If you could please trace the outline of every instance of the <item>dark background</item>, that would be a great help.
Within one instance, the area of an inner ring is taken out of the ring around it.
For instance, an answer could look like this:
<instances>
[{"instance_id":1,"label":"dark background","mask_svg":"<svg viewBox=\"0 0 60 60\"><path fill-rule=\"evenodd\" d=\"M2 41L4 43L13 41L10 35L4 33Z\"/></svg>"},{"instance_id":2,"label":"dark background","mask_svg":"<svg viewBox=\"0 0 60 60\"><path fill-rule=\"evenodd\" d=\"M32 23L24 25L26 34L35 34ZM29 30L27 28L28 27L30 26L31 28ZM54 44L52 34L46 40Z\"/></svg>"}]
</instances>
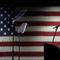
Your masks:
<instances>
[{"instance_id":1,"label":"dark background","mask_svg":"<svg viewBox=\"0 0 60 60\"><path fill-rule=\"evenodd\" d=\"M56 0L51 0L53 1L49 0L0 0L0 5L5 5L3 4L12 5L24 7L33 7L46 6L60 6L60 1Z\"/></svg>"}]
</instances>

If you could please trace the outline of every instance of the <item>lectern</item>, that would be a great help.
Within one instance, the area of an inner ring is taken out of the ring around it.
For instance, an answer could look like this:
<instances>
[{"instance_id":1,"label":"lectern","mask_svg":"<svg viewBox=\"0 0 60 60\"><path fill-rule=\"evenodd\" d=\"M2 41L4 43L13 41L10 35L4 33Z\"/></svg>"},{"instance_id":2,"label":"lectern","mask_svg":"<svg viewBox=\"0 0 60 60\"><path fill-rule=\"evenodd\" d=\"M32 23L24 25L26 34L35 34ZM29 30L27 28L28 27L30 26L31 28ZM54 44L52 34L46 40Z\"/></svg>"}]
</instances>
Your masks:
<instances>
[{"instance_id":1,"label":"lectern","mask_svg":"<svg viewBox=\"0 0 60 60\"><path fill-rule=\"evenodd\" d=\"M44 60L60 60L60 49L58 47L51 44L45 43L44 48Z\"/></svg>"}]
</instances>

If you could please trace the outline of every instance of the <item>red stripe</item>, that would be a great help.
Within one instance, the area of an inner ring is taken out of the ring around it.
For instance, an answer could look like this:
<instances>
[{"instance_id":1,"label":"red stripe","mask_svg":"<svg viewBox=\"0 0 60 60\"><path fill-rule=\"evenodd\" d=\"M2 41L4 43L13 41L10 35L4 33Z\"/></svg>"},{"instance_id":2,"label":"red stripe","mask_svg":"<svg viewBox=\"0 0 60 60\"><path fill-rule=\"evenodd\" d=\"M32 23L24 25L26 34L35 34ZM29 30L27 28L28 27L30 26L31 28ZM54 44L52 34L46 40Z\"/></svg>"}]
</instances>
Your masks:
<instances>
[{"instance_id":1,"label":"red stripe","mask_svg":"<svg viewBox=\"0 0 60 60\"><path fill-rule=\"evenodd\" d=\"M35 42L31 41L33 42L20 42L20 46L42 46L46 43L44 42ZM15 43L11 42L0 42L0 46L14 46L12 45L17 46L19 46L19 42L13 42ZM60 42L56 42L52 43L53 42L49 42L47 43L52 44L60 46Z\"/></svg>"},{"instance_id":2,"label":"red stripe","mask_svg":"<svg viewBox=\"0 0 60 60\"><path fill-rule=\"evenodd\" d=\"M14 55L13 54L12 52L0 52L0 57L5 57L10 56L43 56L45 54L42 52L19 52L21 53L17 52L14 52Z\"/></svg>"},{"instance_id":3,"label":"red stripe","mask_svg":"<svg viewBox=\"0 0 60 60\"><path fill-rule=\"evenodd\" d=\"M31 11L27 12L24 16L60 16L60 12L52 12L54 11L50 12L46 11L48 12L40 11Z\"/></svg>"},{"instance_id":4,"label":"red stripe","mask_svg":"<svg viewBox=\"0 0 60 60\"><path fill-rule=\"evenodd\" d=\"M45 43L51 44L56 46L60 46L60 42L35 42L31 41L33 42L20 42L20 46L27 46L25 47L30 46L44 46Z\"/></svg>"},{"instance_id":5,"label":"red stripe","mask_svg":"<svg viewBox=\"0 0 60 60\"><path fill-rule=\"evenodd\" d=\"M60 25L60 22L38 22L34 21L36 22L26 22L30 25L28 26L55 26ZM16 22L15 24L16 26L20 26L23 22Z\"/></svg>"},{"instance_id":6,"label":"red stripe","mask_svg":"<svg viewBox=\"0 0 60 60\"><path fill-rule=\"evenodd\" d=\"M19 34L22 36L53 36L54 34L54 32L26 32L23 34ZM56 36L60 36L60 32L56 32Z\"/></svg>"},{"instance_id":7,"label":"red stripe","mask_svg":"<svg viewBox=\"0 0 60 60\"><path fill-rule=\"evenodd\" d=\"M22 56L26 57L24 56L31 56L29 57L33 56L31 57L36 56L44 56L44 53L42 52L21 52L21 55L20 56L24 57Z\"/></svg>"},{"instance_id":8,"label":"red stripe","mask_svg":"<svg viewBox=\"0 0 60 60\"><path fill-rule=\"evenodd\" d=\"M19 46L20 42L0 42L0 46Z\"/></svg>"},{"instance_id":9,"label":"red stripe","mask_svg":"<svg viewBox=\"0 0 60 60\"><path fill-rule=\"evenodd\" d=\"M0 52L0 57L2 57L13 56L13 53L11 52ZM19 56L22 55L18 52L14 52L14 56Z\"/></svg>"},{"instance_id":10,"label":"red stripe","mask_svg":"<svg viewBox=\"0 0 60 60\"><path fill-rule=\"evenodd\" d=\"M44 42L20 42L20 46L43 46L44 44Z\"/></svg>"}]
</instances>

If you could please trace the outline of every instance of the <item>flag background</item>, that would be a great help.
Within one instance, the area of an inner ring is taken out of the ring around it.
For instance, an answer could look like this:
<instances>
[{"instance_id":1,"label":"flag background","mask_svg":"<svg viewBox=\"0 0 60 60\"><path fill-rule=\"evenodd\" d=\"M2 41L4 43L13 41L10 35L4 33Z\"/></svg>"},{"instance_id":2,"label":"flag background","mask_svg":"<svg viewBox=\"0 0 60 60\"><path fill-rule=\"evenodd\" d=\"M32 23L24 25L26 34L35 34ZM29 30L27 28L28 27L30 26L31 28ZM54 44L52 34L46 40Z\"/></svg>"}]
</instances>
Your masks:
<instances>
[{"instance_id":1,"label":"flag background","mask_svg":"<svg viewBox=\"0 0 60 60\"><path fill-rule=\"evenodd\" d=\"M44 44L45 42L53 44L57 46L60 46L60 27L59 27L57 32L56 35L56 36L54 41L56 42L52 43L53 36L55 31L56 30L52 28L58 25L60 25L60 7L41 7L37 9L32 9L28 11L25 15L20 21L21 22L17 22L18 24L17 25L18 27L20 23L24 22L28 22L29 23L29 27L28 25L26 32L22 35L21 34L20 41L20 59L23 60L44 60Z\"/></svg>"},{"instance_id":2,"label":"flag background","mask_svg":"<svg viewBox=\"0 0 60 60\"><path fill-rule=\"evenodd\" d=\"M44 60L44 44L45 42L49 43L56 45L56 46L60 46L60 27L59 27L57 32L56 35L55 40L54 41L56 42L52 43L52 41L55 29L53 29L54 26L59 25L60 25L60 7L39 7L38 9L34 8L36 9L31 9L20 19L22 20L17 20L15 24L16 31L20 25L24 22L27 22L28 24L28 26L25 33L23 34L17 34L21 36L20 37L16 35L14 37L14 43L12 42L13 38L13 36L0 36L0 60L12 60L12 47L14 44L14 59L17 60L18 60L18 56L20 56L20 60ZM20 43L20 54L18 48L19 44ZM20 42L19 41L20 39Z\"/></svg>"}]
</instances>

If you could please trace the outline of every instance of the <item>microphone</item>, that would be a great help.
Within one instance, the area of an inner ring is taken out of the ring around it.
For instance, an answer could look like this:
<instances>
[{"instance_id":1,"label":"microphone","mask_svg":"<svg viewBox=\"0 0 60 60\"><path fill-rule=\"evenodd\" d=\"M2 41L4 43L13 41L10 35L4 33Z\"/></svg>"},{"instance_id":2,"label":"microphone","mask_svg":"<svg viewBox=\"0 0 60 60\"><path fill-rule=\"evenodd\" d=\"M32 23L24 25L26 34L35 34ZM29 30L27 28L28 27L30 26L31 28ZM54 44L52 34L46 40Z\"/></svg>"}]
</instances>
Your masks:
<instances>
[{"instance_id":1,"label":"microphone","mask_svg":"<svg viewBox=\"0 0 60 60\"><path fill-rule=\"evenodd\" d=\"M60 25L53 27L53 29L56 28L56 30L59 26L60 28Z\"/></svg>"},{"instance_id":2,"label":"microphone","mask_svg":"<svg viewBox=\"0 0 60 60\"><path fill-rule=\"evenodd\" d=\"M28 24L26 23L22 23L22 25L18 28L17 32L19 33L23 33L22 34L26 31L26 28Z\"/></svg>"},{"instance_id":3,"label":"microphone","mask_svg":"<svg viewBox=\"0 0 60 60\"><path fill-rule=\"evenodd\" d=\"M56 25L58 26L53 27L53 29L56 28L53 38L52 42L54 42L55 37L58 27L60 27L60 25Z\"/></svg>"}]
</instances>

